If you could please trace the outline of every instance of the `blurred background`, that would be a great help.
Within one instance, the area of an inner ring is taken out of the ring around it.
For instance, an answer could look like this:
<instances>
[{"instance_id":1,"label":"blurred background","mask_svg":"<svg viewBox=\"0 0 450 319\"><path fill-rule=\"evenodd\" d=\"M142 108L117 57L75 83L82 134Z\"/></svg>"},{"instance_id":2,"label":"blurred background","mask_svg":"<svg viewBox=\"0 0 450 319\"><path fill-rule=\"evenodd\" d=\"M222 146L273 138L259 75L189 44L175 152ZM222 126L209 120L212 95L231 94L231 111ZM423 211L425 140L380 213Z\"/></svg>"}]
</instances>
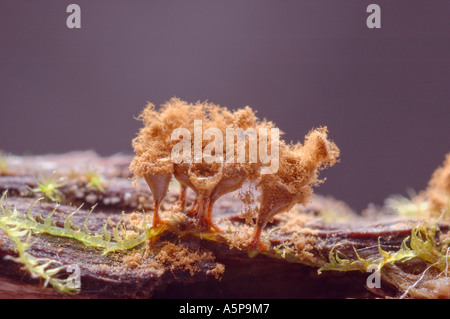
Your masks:
<instances>
[{"instance_id":1,"label":"blurred background","mask_svg":"<svg viewBox=\"0 0 450 319\"><path fill-rule=\"evenodd\" d=\"M423 190L433 171L443 160L449 150L450 122L450 4L449 0L419 1L352 0L238 1L149 1L83 0L61 1L39 0L1 0L0 5L0 149L17 155L54 153L91 149L102 155L132 152L131 141L142 124L134 119L149 101L158 105L175 96L188 101L207 100L234 109L249 105L284 131L286 140L301 140L312 127L328 125L331 137L341 149L341 162L324 173L328 181L317 189L317 193L331 195L346 202L357 211L371 203L380 204L391 193L405 194L408 188ZM71 2L81 6L81 29L68 29L66 8ZM371 2L381 6L381 29L368 29L366 8Z\"/></svg>"}]
</instances>

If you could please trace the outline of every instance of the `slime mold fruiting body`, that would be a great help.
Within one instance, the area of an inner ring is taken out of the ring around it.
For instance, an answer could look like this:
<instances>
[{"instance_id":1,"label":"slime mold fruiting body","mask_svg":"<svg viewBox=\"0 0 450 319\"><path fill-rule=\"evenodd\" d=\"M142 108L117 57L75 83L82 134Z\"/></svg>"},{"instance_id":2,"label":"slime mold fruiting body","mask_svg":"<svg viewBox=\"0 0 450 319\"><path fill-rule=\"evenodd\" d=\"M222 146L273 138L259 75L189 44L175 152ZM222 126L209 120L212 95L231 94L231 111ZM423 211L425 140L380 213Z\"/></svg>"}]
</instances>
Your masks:
<instances>
[{"instance_id":1,"label":"slime mold fruiting body","mask_svg":"<svg viewBox=\"0 0 450 319\"><path fill-rule=\"evenodd\" d=\"M260 206L257 212L257 221L254 234L248 246L253 250L258 250L265 247L260 241L261 231L275 215L289 210L295 204L306 204L312 195L312 187L319 184L318 174L320 170L335 163L340 152L335 144L327 139L327 127L312 130L307 136L304 144L286 144L283 140L273 148L275 142L273 135L267 142L266 130L275 128L272 122L258 119L249 107L232 112L223 107L208 103L189 104L174 97L157 112L151 103L145 108L140 117L145 124L133 141L133 145L136 155L130 165L130 169L136 178L144 177L152 191L154 200L154 210L153 225L156 226L162 223L158 213L159 207L167 192L172 175L181 184L180 202L183 212L186 206L186 189L191 188L195 194L195 199L188 214L195 217L198 231L203 232L215 231L222 232L213 222L212 216L214 203L222 196L242 187L245 182L256 182L261 194ZM252 158L249 151L262 145L271 148L271 157L277 149L278 170L269 174L262 172L271 164L261 158L261 149L258 156ZM236 130L236 136L232 136L232 145L215 144L217 136L212 144L202 139L198 141L195 135L200 128L202 137L212 130L228 137L230 129ZM189 136L187 143L191 148L185 154L183 149L183 161L173 159L174 146L179 142L173 132L180 128L184 129L184 135ZM209 158L203 154L200 158L197 152L200 143L201 151L214 146ZM238 136L252 131L252 142L250 137L241 139L241 144L233 142ZM238 159L238 151L245 151L244 162ZM227 160L222 159L226 152ZM231 158L227 157L231 149ZM194 136L194 140L190 140L190 136ZM201 125L197 126L200 119Z\"/></svg>"}]
</instances>

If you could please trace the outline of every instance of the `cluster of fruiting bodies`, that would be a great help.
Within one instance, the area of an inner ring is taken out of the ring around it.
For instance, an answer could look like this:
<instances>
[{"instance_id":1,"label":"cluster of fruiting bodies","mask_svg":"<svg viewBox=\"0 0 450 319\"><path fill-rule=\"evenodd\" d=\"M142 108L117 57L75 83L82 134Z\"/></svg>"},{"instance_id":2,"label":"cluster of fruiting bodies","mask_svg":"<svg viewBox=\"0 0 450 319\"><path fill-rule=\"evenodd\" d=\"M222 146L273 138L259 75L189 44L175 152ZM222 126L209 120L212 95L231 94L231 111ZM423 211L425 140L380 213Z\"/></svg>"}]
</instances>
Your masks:
<instances>
[{"instance_id":1,"label":"cluster of fruiting bodies","mask_svg":"<svg viewBox=\"0 0 450 319\"><path fill-rule=\"evenodd\" d=\"M203 159L178 163L172 160L172 151L178 140L171 139L173 131L178 128L185 128L194 135L194 120L201 120L203 132L209 128L218 128L225 136L227 128L254 129L264 128L269 129L274 128L274 123L259 119L250 107L231 111L224 107L205 102L189 103L173 97L158 110L150 103L139 116L144 124L132 144L136 154L130 165L130 169L136 178L143 177L151 189L154 201L153 227L165 222L159 216L159 208L168 191L170 182L173 176L181 185L180 199L182 210L186 209L186 189L191 188L195 194L195 199L187 213L195 217L197 229L202 232L212 231L221 232L212 219L213 205L222 195L240 189L246 181L255 183L260 193L256 217L256 224L252 240L248 243L251 249L260 249L265 246L260 241L261 232L274 215L287 211L295 204L305 204L312 196L312 187L319 184L318 174L320 170L336 163L340 151L335 144L327 139L327 128L323 127L311 130L306 137L304 143L289 144L279 140L279 166L277 171L271 174L262 174L261 169L268 164L259 160L242 162L235 161L215 162L209 163ZM245 139L245 150L249 151L248 139ZM202 147L206 146L209 141L204 141ZM226 144L222 153L226 152Z\"/></svg>"}]
</instances>

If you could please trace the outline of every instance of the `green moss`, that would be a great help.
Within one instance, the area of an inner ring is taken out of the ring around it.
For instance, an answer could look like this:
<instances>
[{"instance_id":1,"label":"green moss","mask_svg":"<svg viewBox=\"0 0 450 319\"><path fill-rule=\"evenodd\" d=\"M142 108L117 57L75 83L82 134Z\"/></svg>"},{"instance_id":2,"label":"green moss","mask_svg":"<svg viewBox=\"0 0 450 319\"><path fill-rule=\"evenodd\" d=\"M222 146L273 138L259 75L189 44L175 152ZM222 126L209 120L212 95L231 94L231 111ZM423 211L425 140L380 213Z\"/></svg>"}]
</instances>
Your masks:
<instances>
[{"instance_id":1,"label":"green moss","mask_svg":"<svg viewBox=\"0 0 450 319\"><path fill-rule=\"evenodd\" d=\"M395 195L388 197L385 201L385 205L395 211L399 214L408 217L417 217L422 216L429 210L428 205L429 206L427 202L422 200L414 200L415 194L411 193L409 197L405 197L401 195Z\"/></svg>"},{"instance_id":2,"label":"green moss","mask_svg":"<svg viewBox=\"0 0 450 319\"><path fill-rule=\"evenodd\" d=\"M80 286L68 281L68 279L59 278L58 276L62 270L66 270L67 266L63 265L59 262L55 260L46 258L37 258L28 253L27 250L32 246L31 239L31 231L22 227L19 223L10 223L7 217L3 215L0 219L0 228L6 233L8 237L14 244L18 253L18 257L7 256L7 258L16 262L21 263L30 274L32 278L42 278L44 281L44 288L49 284L58 292L66 294L77 294L80 290ZM26 237L25 241L20 240L22 237ZM3 202L4 195L2 199Z\"/></svg>"},{"instance_id":3,"label":"green moss","mask_svg":"<svg viewBox=\"0 0 450 319\"><path fill-rule=\"evenodd\" d=\"M104 191L104 187L106 183L99 173L95 171L91 170L89 170L86 174L85 176L87 180L87 184L85 184L89 187L92 187L103 193Z\"/></svg>"},{"instance_id":4,"label":"green moss","mask_svg":"<svg viewBox=\"0 0 450 319\"><path fill-rule=\"evenodd\" d=\"M426 221L411 230L411 238L410 245L416 256L416 257L420 258L430 264L434 264L434 267L442 271L447 269L450 259L447 253L447 250L450 244L450 238L438 244L435 239L436 237L437 223Z\"/></svg>"},{"instance_id":5,"label":"green moss","mask_svg":"<svg viewBox=\"0 0 450 319\"><path fill-rule=\"evenodd\" d=\"M6 196L6 191L0 201L0 222L9 227L17 226L27 231L31 231L34 234L48 234L54 236L74 239L82 243L86 246L102 249L104 254L117 251L124 251L132 249L160 235L168 226L163 226L155 228L149 228L145 223L132 234L128 235L121 221L116 226L112 231L113 235L112 238L107 230L109 219L104 225L101 232L92 233L87 226L88 220L95 206L91 210L85 220L82 227L75 224L72 220L73 215L77 213L81 208L81 206L77 209L68 215L64 222L64 226L60 227L51 219L57 207L48 216L35 218L31 212L33 207L40 199L34 202L29 209L27 214L19 213L15 208L11 209L7 204L4 204Z\"/></svg>"},{"instance_id":6,"label":"green moss","mask_svg":"<svg viewBox=\"0 0 450 319\"><path fill-rule=\"evenodd\" d=\"M284 259L286 259L286 258L294 253L294 251L293 249L289 247L290 243L283 243L273 247L275 254Z\"/></svg>"},{"instance_id":7,"label":"green moss","mask_svg":"<svg viewBox=\"0 0 450 319\"><path fill-rule=\"evenodd\" d=\"M445 221L450 221L450 197L448 197L447 205L441 208L441 210L436 210L431 203L423 194L418 195L411 191L408 198L401 195L395 195L388 197L385 201L385 206L389 207L395 211L400 215L408 217L428 217L441 219ZM442 196L446 196L443 193Z\"/></svg>"},{"instance_id":8,"label":"green moss","mask_svg":"<svg viewBox=\"0 0 450 319\"><path fill-rule=\"evenodd\" d=\"M370 256L365 259L360 257L355 248L356 259L339 258L339 252L335 252L339 245L337 245L330 250L329 257L329 263L320 268L319 272L328 270L343 271L353 271L357 270L363 272L367 271L368 267L375 265L377 270L381 270L386 264L390 264L398 262L405 262L413 258L419 258L423 260L428 264L442 271L446 268L449 262L449 257L446 250L449 244L447 241L438 244L435 239L437 226L437 222L424 222L417 226L413 226L410 236L404 239L399 250L395 252L384 251L379 242L377 255Z\"/></svg>"},{"instance_id":9,"label":"green moss","mask_svg":"<svg viewBox=\"0 0 450 319\"><path fill-rule=\"evenodd\" d=\"M41 177L37 182L37 187L32 189L33 192L41 194L53 202L61 202L61 194L59 190L60 187L63 186L64 178L56 176L54 173L49 176Z\"/></svg>"}]
</instances>

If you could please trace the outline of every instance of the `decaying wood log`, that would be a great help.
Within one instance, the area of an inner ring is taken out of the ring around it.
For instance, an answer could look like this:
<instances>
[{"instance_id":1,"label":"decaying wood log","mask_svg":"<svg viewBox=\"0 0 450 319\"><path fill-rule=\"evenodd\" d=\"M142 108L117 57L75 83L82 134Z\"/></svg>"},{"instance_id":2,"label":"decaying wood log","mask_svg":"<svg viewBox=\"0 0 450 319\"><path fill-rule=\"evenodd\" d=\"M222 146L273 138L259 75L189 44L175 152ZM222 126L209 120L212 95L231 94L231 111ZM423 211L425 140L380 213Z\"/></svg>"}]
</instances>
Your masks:
<instances>
[{"instance_id":1,"label":"decaying wood log","mask_svg":"<svg viewBox=\"0 0 450 319\"><path fill-rule=\"evenodd\" d=\"M365 217L356 214L344 204L331 198L317 196L305 207L298 207L276 218L263 234L271 248L256 255L245 248L251 236L252 228L242 217L241 203L234 195L224 196L215 207L216 224L224 230L224 234L197 234L191 217L178 209L179 186L174 183L161 209L163 217L171 223L153 238L147 238L143 243L132 248L113 251L104 254L105 247L88 247L81 241L68 237L30 231L32 244L27 250L28 254L39 260L50 259L63 266L76 265L80 272L81 288L76 295L60 294L50 287L43 288L43 278L32 278L22 264L5 256L17 257L19 253L15 243L5 231L0 230L0 297L7 298L164 298L168 297L249 298L371 298L381 296L401 297L409 283L411 287L428 266L420 259L412 258L409 263L391 263L382 270L381 288L367 288L369 272L353 270L361 266L357 258L368 260L379 254L379 250L393 253L402 249L402 244L423 221L419 219L406 219L384 209L375 209ZM42 224L50 214L55 228L85 231L84 223L93 205L97 204L90 215L86 225L90 234L101 234L106 229L108 236L102 235L103 243L108 242L105 238L111 237L109 245L114 242L114 229L119 239L134 238L150 227L145 222L153 207L151 192L142 180L133 187L128 168L131 157L120 155L104 158L90 152L76 152L67 154L29 157L9 156L7 168L0 177L0 192L8 191L2 205L3 209L16 210L21 217ZM37 188L40 177L53 174L64 178L58 188L62 206L46 199L35 202L42 194ZM409 294L405 296L432 297L446 297L448 282L429 282L436 286L425 288L422 282L414 287L416 295ZM449 236L449 223L440 222L436 226L436 246ZM94 170L103 180L102 190L88 183L85 173ZM338 271L346 262L326 268L332 263L333 255L352 263L352 269ZM64 278L72 274L64 268L57 276ZM84 204L72 217L66 218Z\"/></svg>"}]
</instances>

